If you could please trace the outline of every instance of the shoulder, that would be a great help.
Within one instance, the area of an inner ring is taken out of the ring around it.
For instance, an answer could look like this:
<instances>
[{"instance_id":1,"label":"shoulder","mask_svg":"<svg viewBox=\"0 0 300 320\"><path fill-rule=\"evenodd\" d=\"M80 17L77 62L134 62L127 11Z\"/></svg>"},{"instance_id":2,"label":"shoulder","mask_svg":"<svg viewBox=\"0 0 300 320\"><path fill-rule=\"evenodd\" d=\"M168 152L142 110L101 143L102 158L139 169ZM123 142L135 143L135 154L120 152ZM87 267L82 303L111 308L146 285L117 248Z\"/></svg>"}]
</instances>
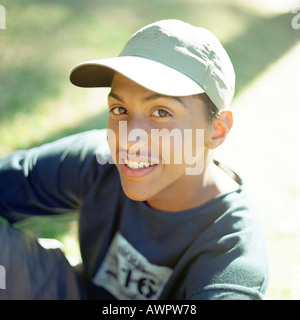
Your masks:
<instances>
[{"instance_id":1,"label":"shoulder","mask_svg":"<svg viewBox=\"0 0 300 320\"><path fill-rule=\"evenodd\" d=\"M193 299L262 299L266 290L268 279L268 267L267 254L264 235L255 209L242 186L238 191L229 193L221 196L216 200L224 209L222 212L197 240L195 250L198 250L198 255L191 265L188 280L188 298Z\"/></svg>"},{"instance_id":2,"label":"shoulder","mask_svg":"<svg viewBox=\"0 0 300 320\"><path fill-rule=\"evenodd\" d=\"M114 167L109 148L107 141L107 132L105 128L101 130L91 130L64 137L31 150L36 160L34 165L40 176L48 180L50 179L63 180L65 184L69 181L76 181L78 188L85 192L93 184L100 183L108 173L112 171Z\"/></svg>"},{"instance_id":3,"label":"shoulder","mask_svg":"<svg viewBox=\"0 0 300 320\"><path fill-rule=\"evenodd\" d=\"M37 156L39 159L52 160L56 159L60 162L67 160L74 160L77 162L85 162L91 157L101 162L101 157L103 158L102 163L106 163L107 162L112 163L111 159L108 145L107 141L106 129L100 130L94 130L86 131L64 137L40 146L29 151Z\"/></svg>"},{"instance_id":4,"label":"shoulder","mask_svg":"<svg viewBox=\"0 0 300 320\"><path fill-rule=\"evenodd\" d=\"M61 151L62 150L67 150L75 152L89 151L92 152L99 149L101 146L102 148L106 147L107 141L106 136L107 132L105 128L101 130L94 130L86 131L63 137L52 142L45 144L37 149L55 152L55 150Z\"/></svg>"}]
</instances>

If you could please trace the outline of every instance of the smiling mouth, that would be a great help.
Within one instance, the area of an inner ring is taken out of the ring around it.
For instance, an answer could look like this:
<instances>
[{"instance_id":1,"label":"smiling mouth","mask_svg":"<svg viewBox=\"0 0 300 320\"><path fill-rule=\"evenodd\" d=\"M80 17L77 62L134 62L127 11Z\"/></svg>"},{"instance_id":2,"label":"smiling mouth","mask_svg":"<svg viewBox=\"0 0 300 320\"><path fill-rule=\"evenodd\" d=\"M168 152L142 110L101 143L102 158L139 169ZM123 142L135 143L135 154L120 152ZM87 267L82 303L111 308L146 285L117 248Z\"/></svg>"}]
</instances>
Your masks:
<instances>
[{"instance_id":1,"label":"smiling mouth","mask_svg":"<svg viewBox=\"0 0 300 320\"><path fill-rule=\"evenodd\" d=\"M125 163L129 168L134 170L139 169L151 167L157 164L158 163L151 163L139 161L132 161L125 159Z\"/></svg>"},{"instance_id":2,"label":"smiling mouth","mask_svg":"<svg viewBox=\"0 0 300 320\"><path fill-rule=\"evenodd\" d=\"M140 161L131 161L127 159L124 159L124 163L122 164L121 165L122 171L120 171L128 177L133 178L140 178L146 176L152 172L158 165L158 163L152 163Z\"/></svg>"}]
</instances>

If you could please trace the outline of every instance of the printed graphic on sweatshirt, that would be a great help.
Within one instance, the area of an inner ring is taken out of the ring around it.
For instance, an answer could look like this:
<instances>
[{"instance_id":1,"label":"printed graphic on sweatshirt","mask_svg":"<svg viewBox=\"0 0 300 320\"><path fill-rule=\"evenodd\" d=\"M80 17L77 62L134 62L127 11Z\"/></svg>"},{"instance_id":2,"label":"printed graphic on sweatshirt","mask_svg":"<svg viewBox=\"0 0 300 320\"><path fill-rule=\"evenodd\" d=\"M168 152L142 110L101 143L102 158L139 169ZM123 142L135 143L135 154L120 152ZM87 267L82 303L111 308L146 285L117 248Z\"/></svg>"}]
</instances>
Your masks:
<instances>
[{"instance_id":1,"label":"printed graphic on sweatshirt","mask_svg":"<svg viewBox=\"0 0 300 320\"><path fill-rule=\"evenodd\" d=\"M117 233L114 238L106 255L102 264L93 279L93 283L104 288L114 296L115 298L125 300L154 300L158 299L173 270L168 267L155 265L151 263L139 252L119 233Z\"/></svg>"}]
</instances>

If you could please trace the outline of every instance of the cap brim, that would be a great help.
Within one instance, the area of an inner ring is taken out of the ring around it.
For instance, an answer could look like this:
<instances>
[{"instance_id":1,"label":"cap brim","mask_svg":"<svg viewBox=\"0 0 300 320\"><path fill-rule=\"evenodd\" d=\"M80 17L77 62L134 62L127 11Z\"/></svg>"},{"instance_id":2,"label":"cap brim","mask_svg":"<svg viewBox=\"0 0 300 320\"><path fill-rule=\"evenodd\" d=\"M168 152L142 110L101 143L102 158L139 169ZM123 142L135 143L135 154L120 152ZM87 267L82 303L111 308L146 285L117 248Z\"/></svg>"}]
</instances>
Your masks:
<instances>
[{"instance_id":1,"label":"cap brim","mask_svg":"<svg viewBox=\"0 0 300 320\"><path fill-rule=\"evenodd\" d=\"M205 92L196 82L180 72L161 63L148 59L132 56L123 56L113 58L87 61L77 65L71 70L70 77L70 81L75 85L81 87L110 87L115 72L121 73L121 74L142 86L150 90L164 95L175 96L185 96L203 93Z\"/></svg>"}]
</instances>

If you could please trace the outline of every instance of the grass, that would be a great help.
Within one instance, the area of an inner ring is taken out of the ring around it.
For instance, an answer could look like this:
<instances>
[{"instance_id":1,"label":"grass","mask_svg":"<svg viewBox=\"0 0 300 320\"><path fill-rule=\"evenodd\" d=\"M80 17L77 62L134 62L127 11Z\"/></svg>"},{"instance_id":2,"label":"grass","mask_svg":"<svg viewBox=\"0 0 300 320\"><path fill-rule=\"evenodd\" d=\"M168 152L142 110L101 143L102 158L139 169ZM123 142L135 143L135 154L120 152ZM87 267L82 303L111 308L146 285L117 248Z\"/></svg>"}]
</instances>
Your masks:
<instances>
[{"instance_id":1,"label":"grass","mask_svg":"<svg viewBox=\"0 0 300 320\"><path fill-rule=\"evenodd\" d=\"M106 106L106 89L83 89L72 86L68 80L69 71L75 64L84 60L114 56L118 55L130 35L142 26L160 19L176 18L208 28L220 38L232 59L237 75L236 102L249 90L254 87L262 74L269 69L299 41L299 33L291 29L291 16L290 12L282 13L272 13L251 5L251 1L193 0L126 0L122 1L110 0L59 0L46 1L38 0L5 0L0 3L6 7L6 30L0 30L0 156L21 148L29 148L74 133L94 128L102 128L106 126L107 117ZM19 224L20 228L30 230L39 237L55 238L63 242L71 254L78 254L78 247L76 243L77 215L68 215L59 217L34 218ZM292 287L276 273L270 285L269 298L276 299L291 298ZM286 240L281 238L280 234L266 230L271 244L271 256L277 257L276 246L283 246ZM292 254L286 254L287 262ZM291 235L292 239L297 240L296 236ZM236 107L244 107L235 103Z\"/></svg>"}]
</instances>

